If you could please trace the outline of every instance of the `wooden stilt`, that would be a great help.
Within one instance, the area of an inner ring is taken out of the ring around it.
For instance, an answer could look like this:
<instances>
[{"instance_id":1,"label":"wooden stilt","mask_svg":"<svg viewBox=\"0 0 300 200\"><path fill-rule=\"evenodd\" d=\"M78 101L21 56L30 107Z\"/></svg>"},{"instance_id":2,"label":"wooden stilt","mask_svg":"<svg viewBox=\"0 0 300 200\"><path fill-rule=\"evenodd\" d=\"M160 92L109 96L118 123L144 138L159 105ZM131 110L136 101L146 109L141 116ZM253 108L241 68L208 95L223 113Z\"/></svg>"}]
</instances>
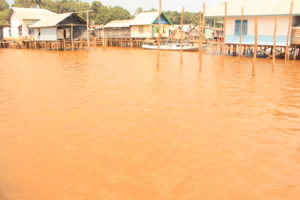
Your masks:
<instances>
[{"instance_id":1,"label":"wooden stilt","mask_svg":"<svg viewBox=\"0 0 300 200\"><path fill-rule=\"evenodd\" d=\"M252 70L252 76L255 76L256 60L257 55L257 51L258 35L258 22L257 17L254 17L255 34L254 43L254 53L253 57Z\"/></svg>"},{"instance_id":2,"label":"wooden stilt","mask_svg":"<svg viewBox=\"0 0 300 200\"><path fill-rule=\"evenodd\" d=\"M180 59L180 63L183 63L183 33L184 29L183 31L184 17L184 7L182 8L181 19L181 50Z\"/></svg>"},{"instance_id":3,"label":"wooden stilt","mask_svg":"<svg viewBox=\"0 0 300 200\"><path fill-rule=\"evenodd\" d=\"M239 48L239 59L241 57L242 51L242 40L243 28L244 14L244 9L242 6L242 14L240 28L240 39L239 43L240 41Z\"/></svg>"},{"instance_id":4,"label":"wooden stilt","mask_svg":"<svg viewBox=\"0 0 300 200\"><path fill-rule=\"evenodd\" d=\"M291 2L290 11L289 22L288 26L288 30L286 42L285 57L285 61L289 60L289 49L290 37L291 29L292 21L293 5L293 0Z\"/></svg>"},{"instance_id":5,"label":"wooden stilt","mask_svg":"<svg viewBox=\"0 0 300 200\"><path fill-rule=\"evenodd\" d=\"M159 9L158 16L159 14L158 19L158 31L157 44L158 48L157 53L157 67L159 67L160 61L160 39L161 23L161 0L159 0Z\"/></svg>"},{"instance_id":6,"label":"wooden stilt","mask_svg":"<svg viewBox=\"0 0 300 200\"><path fill-rule=\"evenodd\" d=\"M297 54L297 46L295 46L294 49L294 62L296 60Z\"/></svg>"},{"instance_id":7,"label":"wooden stilt","mask_svg":"<svg viewBox=\"0 0 300 200\"><path fill-rule=\"evenodd\" d=\"M71 25L71 46L72 52L74 49L74 45L73 32L73 25Z\"/></svg>"},{"instance_id":8,"label":"wooden stilt","mask_svg":"<svg viewBox=\"0 0 300 200\"><path fill-rule=\"evenodd\" d=\"M272 57L273 55L273 60L272 71L274 71L276 58L276 47L277 37L276 39L277 35L277 17L276 15L274 19L275 21L274 31L273 42L273 50L272 55L273 53Z\"/></svg>"},{"instance_id":9,"label":"wooden stilt","mask_svg":"<svg viewBox=\"0 0 300 200\"><path fill-rule=\"evenodd\" d=\"M226 52L225 51L226 33L227 17L227 2L223 3L225 4L225 10L224 21L223 30L224 28L223 32L224 36L223 35L222 50L222 60L224 65L224 57Z\"/></svg>"}]
</instances>

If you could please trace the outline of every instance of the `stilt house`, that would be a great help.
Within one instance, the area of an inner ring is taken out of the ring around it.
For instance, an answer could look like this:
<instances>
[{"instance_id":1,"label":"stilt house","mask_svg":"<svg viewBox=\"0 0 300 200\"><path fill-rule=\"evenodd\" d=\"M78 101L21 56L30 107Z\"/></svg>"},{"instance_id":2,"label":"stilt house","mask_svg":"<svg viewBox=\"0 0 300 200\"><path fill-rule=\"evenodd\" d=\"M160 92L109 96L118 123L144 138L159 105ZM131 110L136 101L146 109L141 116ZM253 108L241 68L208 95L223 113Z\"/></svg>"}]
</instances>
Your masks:
<instances>
[{"instance_id":1,"label":"stilt house","mask_svg":"<svg viewBox=\"0 0 300 200\"><path fill-rule=\"evenodd\" d=\"M255 24L254 17L257 17L258 23L258 45L273 45L274 39L275 16L277 16L276 46L284 46L286 45L289 26L289 18L290 14L291 0L229 0L227 3L227 14L225 43L230 44L240 44L240 32L242 29L242 44L248 44L253 45L255 36ZM293 45L300 44L300 0L294 0L294 3L292 15L292 28L291 35L288 39L288 44ZM209 8L206 13L206 17L212 17L210 18L224 17L225 9L225 5L223 2ZM244 8L244 17L242 17L242 8Z\"/></svg>"},{"instance_id":2,"label":"stilt house","mask_svg":"<svg viewBox=\"0 0 300 200\"><path fill-rule=\"evenodd\" d=\"M116 20L110 22L104 26L103 25L104 35L107 38L130 38L131 36L131 24L132 20Z\"/></svg>"},{"instance_id":3,"label":"stilt house","mask_svg":"<svg viewBox=\"0 0 300 200\"><path fill-rule=\"evenodd\" d=\"M72 39L78 39L82 37L86 37L86 24L85 20L84 20L76 14L74 13L66 13L62 14L57 14L53 16L45 18L37 22L33 25L30 27L34 29L34 39L37 41L55 41L61 39L69 40Z\"/></svg>"},{"instance_id":4,"label":"stilt house","mask_svg":"<svg viewBox=\"0 0 300 200\"><path fill-rule=\"evenodd\" d=\"M139 14L132 20L131 25L131 37L134 38L154 38L158 37L158 24L159 24L158 20L159 12L155 11L153 12L144 12ZM168 38L170 34L170 30L172 23L169 18L168 18L164 12L162 12L160 17L161 19L161 37L163 37Z\"/></svg>"},{"instance_id":5,"label":"stilt house","mask_svg":"<svg viewBox=\"0 0 300 200\"><path fill-rule=\"evenodd\" d=\"M45 9L35 8L23 8L13 7L12 10L13 11L12 15L10 19L11 27L11 36L14 38L25 38L31 36L33 33L32 29L28 27L30 26L42 19L46 17L53 16L57 14L55 13Z\"/></svg>"}]
</instances>

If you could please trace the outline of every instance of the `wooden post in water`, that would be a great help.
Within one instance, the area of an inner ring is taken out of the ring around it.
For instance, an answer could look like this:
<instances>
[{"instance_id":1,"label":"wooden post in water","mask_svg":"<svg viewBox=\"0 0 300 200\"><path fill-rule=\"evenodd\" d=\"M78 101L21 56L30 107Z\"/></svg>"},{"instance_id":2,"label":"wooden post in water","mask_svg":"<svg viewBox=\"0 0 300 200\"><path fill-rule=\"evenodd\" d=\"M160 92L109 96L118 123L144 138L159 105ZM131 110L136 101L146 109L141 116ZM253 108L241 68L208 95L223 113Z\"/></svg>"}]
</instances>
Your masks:
<instances>
[{"instance_id":1,"label":"wooden post in water","mask_svg":"<svg viewBox=\"0 0 300 200\"><path fill-rule=\"evenodd\" d=\"M86 11L87 19L86 29L87 31L87 46L90 47L89 33L89 11Z\"/></svg>"},{"instance_id":2,"label":"wooden post in water","mask_svg":"<svg viewBox=\"0 0 300 200\"><path fill-rule=\"evenodd\" d=\"M242 40L243 28L244 14L244 7L242 7L242 14L240 28L240 39L239 43L240 41L239 48L239 59L241 57L242 51Z\"/></svg>"},{"instance_id":3,"label":"wooden post in water","mask_svg":"<svg viewBox=\"0 0 300 200\"><path fill-rule=\"evenodd\" d=\"M157 53L157 67L159 66L160 60L160 39L161 23L161 0L159 0L159 5L158 20L158 31L157 44L158 48Z\"/></svg>"},{"instance_id":4,"label":"wooden post in water","mask_svg":"<svg viewBox=\"0 0 300 200\"><path fill-rule=\"evenodd\" d=\"M74 46L73 33L73 25L71 25L71 46L72 52L74 50Z\"/></svg>"},{"instance_id":5,"label":"wooden post in water","mask_svg":"<svg viewBox=\"0 0 300 200\"><path fill-rule=\"evenodd\" d=\"M225 53L225 47L226 35L226 31L227 17L227 2L223 3L225 4L225 10L224 21L223 30L224 28L223 32L224 36L223 37L222 52L223 59L224 59Z\"/></svg>"},{"instance_id":6,"label":"wooden post in water","mask_svg":"<svg viewBox=\"0 0 300 200\"><path fill-rule=\"evenodd\" d=\"M275 64L276 58L276 47L277 37L276 39L277 35L277 14L274 19L275 23L274 25L274 29L273 44L273 53L272 51L273 55L271 56L273 56L273 60L272 71L274 71Z\"/></svg>"},{"instance_id":7,"label":"wooden post in water","mask_svg":"<svg viewBox=\"0 0 300 200\"><path fill-rule=\"evenodd\" d=\"M286 42L285 57L285 63L288 59L289 61L289 43L291 31L292 21L293 5L293 0L291 2L290 11L289 22L288 26L288 30Z\"/></svg>"},{"instance_id":8,"label":"wooden post in water","mask_svg":"<svg viewBox=\"0 0 300 200\"><path fill-rule=\"evenodd\" d=\"M201 58L202 56L202 48L201 50L202 46L202 42L201 44L202 40L202 15L201 10L200 8L199 15L199 60L203 59Z\"/></svg>"},{"instance_id":9,"label":"wooden post in water","mask_svg":"<svg viewBox=\"0 0 300 200\"><path fill-rule=\"evenodd\" d=\"M254 44L254 52L252 66L252 76L255 76L256 61L257 53L258 36L258 21L256 16L255 15L254 20L255 33Z\"/></svg>"},{"instance_id":10,"label":"wooden post in water","mask_svg":"<svg viewBox=\"0 0 300 200\"><path fill-rule=\"evenodd\" d=\"M184 17L184 7L182 8L181 19L181 50L180 59L180 63L183 63L183 33L184 29L183 31Z\"/></svg>"}]
</instances>

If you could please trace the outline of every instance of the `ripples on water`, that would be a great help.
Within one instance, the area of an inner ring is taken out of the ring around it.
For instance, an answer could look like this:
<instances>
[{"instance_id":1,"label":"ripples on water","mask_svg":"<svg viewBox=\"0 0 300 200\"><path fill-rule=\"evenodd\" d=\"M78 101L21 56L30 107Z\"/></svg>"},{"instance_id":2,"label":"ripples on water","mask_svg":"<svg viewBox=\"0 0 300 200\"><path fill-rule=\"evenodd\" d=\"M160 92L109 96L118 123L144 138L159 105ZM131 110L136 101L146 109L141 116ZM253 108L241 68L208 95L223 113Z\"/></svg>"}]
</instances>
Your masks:
<instances>
[{"instance_id":1,"label":"ripples on water","mask_svg":"<svg viewBox=\"0 0 300 200\"><path fill-rule=\"evenodd\" d=\"M0 200L95 199L184 199L231 200L235 199L252 200L268 200L272 199L295 200L300 198L300 63L291 61L286 68L282 60L278 60L275 71L271 71L271 60L258 59L255 78L251 78L251 58L226 57L223 67L221 57L205 55L203 68L199 73L198 53L184 53L184 63L180 65L178 52L162 52L160 68L156 67L156 52L136 49L106 48L87 51L59 52L0 49Z\"/></svg>"}]
</instances>

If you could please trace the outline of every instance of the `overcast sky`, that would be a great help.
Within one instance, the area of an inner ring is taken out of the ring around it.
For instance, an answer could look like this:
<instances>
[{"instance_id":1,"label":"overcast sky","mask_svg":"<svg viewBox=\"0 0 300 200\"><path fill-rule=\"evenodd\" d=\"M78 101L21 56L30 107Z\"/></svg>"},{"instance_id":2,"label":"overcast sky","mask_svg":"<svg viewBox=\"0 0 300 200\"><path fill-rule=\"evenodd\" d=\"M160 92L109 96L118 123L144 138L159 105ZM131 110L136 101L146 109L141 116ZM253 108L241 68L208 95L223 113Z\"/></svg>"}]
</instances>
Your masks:
<instances>
[{"instance_id":1,"label":"overcast sky","mask_svg":"<svg viewBox=\"0 0 300 200\"><path fill-rule=\"evenodd\" d=\"M109 5L114 6L118 5L123 7L131 12L133 15L137 7L143 7L144 9L157 8L158 8L158 0L100 0L103 4L107 6ZM198 12L201 7L202 9L202 6L203 0L162 0L162 9L165 10L175 10L180 11L184 5L186 11ZM207 7L208 6L210 6L218 2L222 2L225 0L206 0ZM84 1L91 2L94 0L81 0ZM12 4L13 0L7 0Z\"/></svg>"}]
</instances>

